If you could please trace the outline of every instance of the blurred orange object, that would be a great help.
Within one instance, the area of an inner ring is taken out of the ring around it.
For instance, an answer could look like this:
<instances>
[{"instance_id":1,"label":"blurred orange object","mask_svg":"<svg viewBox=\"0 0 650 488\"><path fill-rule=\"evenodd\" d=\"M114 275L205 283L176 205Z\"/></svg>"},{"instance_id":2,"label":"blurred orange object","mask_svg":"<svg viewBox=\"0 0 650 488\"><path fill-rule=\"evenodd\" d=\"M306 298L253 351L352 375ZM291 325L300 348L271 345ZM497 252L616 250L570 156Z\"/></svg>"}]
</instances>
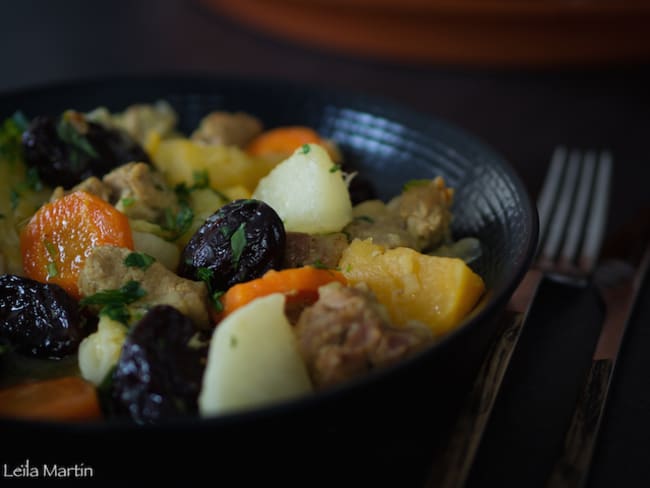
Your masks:
<instances>
[{"instance_id":1,"label":"blurred orange object","mask_svg":"<svg viewBox=\"0 0 650 488\"><path fill-rule=\"evenodd\" d=\"M204 5L251 27L289 40L347 53L401 61L455 64L521 66L560 65L590 65L612 63L644 62L650 60L650 2L646 0L354 0L198 0Z\"/></svg>"},{"instance_id":2,"label":"blurred orange object","mask_svg":"<svg viewBox=\"0 0 650 488\"><path fill-rule=\"evenodd\" d=\"M14 386L0 390L0 416L35 420L62 421L83 421L103 418L95 387L81 378L72 376L38 381Z\"/></svg>"}]
</instances>

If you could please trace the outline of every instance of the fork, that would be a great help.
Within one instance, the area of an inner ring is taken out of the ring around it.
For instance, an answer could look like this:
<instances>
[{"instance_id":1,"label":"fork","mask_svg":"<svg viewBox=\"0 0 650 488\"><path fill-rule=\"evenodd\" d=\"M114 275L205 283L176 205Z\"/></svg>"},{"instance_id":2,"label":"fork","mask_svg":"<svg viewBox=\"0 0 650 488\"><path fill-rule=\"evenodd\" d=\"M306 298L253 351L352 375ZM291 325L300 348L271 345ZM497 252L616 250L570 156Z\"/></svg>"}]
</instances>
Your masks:
<instances>
[{"instance_id":1,"label":"fork","mask_svg":"<svg viewBox=\"0 0 650 488\"><path fill-rule=\"evenodd\" d=\"M441 464L435 467L427 485L448 488L463 486L466 482L508 366L542 279L553 279L573 286L582 287L587 285L599 255L607 218L612 168L612 155L607 151L582 151L561 146L555 149L537 202L540 226L539 239L535 261L511 298L504 316L504 323L484 360L465 407L460 416Z\"/></svg>"}]
</instances>

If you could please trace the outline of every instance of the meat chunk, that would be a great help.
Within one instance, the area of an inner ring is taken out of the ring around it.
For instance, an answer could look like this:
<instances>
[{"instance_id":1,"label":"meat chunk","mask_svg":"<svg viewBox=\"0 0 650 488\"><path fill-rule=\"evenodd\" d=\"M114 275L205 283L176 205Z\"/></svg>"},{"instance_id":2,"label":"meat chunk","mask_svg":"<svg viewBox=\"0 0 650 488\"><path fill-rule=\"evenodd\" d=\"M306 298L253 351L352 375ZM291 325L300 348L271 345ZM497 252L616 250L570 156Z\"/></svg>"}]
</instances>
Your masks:
<instances>
[{"instance_id":1,"label":"meat chunk","mask_svg":"<svg viewBox=\"0 0 650 488\"><path fill-rule=\"evenodd\" d=\"M111 202L121 211L132 218L145 220L151 222L158 222L164 215L166 210L175 208L177 201L175 193L169 188L162 175L146 163L133 162L120 166L103 177L103 182L111 191Z\"/></svg>"},{"instance_id":2,"label":"meat chunk","mask_svg":"<svg viewBox=\"0 0 650 488\"><path fill-rule=\"evenodd\" d=\"M290 232L286 232L286 239L284 259L282 266L284 268L292 268L301 267L305 265L321 265L327 268L336 268L341 257L343 251L348 244L347 236L342 233L336 233L320 235L311 235L306 233Z\"/></svg>"},{"instance_id":3,"label":"meat chunk","mask_svg":"<svg viewBox=\"0 0 650 488\"><path fill-rule=\"evenodd\" d=\"M174 192L167 184L163 176L148 164L140 162L132 162L118 167L106 175L100 180L96 177L90 177L80 183L67 192L61 187L56 187L49 200L54 201L67 193L82 190L93 194L112 204L119 210L133 219L140 219L152 222L158 222L163 218L167 210L175 212L177 205L177 198Z\"/></svg>"},{"instance_id":4,"label":"meat chunk","mask_svg":"<svg viewBox=\"0 0 650 488\"><path fill-rule=\"evenodd\" d=\"M453 202L453 189L447 187L441 177L437 177L427 183L412 186L388 204L389 209L394 211L405 221L407 231L416 239L418 248L422 250L431 249L450 238L450 227L452 215L450 208Z\"/></svg>"},{"instance_id":5,"label":"meat chunk","mask_svg":"<svg viewBox=\"0 0 650 488\"><path fill-rule=\"evenodd\" d=\"M420 251L428 251L450 239L451 207L453 200L453 189L446 187L443 179L438 177L429 181L424 180L411 186L400 195L391 200L387 205L379 200L371 200L360 203L353 208L354 220L343 229L352 240L356 238L363 240L372 238L373 242L387 248L408 247Z\"/></svg>"},{"instance_id":6,"label":"meat chunk","mask_svg":"<svg viewBox=\"0 0 650 488\"><path fill-rule=\"evenodd\" d=\"M169 305L174 307L194 321L198 327L208 327L209 323L208 310L208 292L204 283L188 280L180 277L157 262L145 269L138 267L127 267L124 262L131 251L127 249L111 246L100 246L95 248L88 257L79 277L78 284L82 296L92 295L100 291L118 289L130 281L137 281L147 293L131 305L138 307L145 307L159 305Z\"/></svg>"},{"instance_id":7,"label":"meat chunk","mask_svg":"<svg viewBox=\"0 0 650 488\"><path fill-rule=\"evenodd\" d=\"M262 132L263 126L259 119L253 116L243 112L237 112L233 113L218 111L209 114L202 119L198 128L191 136L193 140L207 144L217 144L222 145L244 147L256 136Z\"/></svg>"},{"instance_id":8,"label":"meat chunk","mask_svg":"<svg viewBox=\"0 0 650 488\"><path fill-rule=\"evenodd\" d=\"M387 248L406 247L414 248L417 244L416 239L408 232L404 221L396 212L392 211L380 200L369 200L356 205L353 209L353 221L344 228L344 232L349 236L350 240L357 238L361 240L372 238L374 243Z\"/></svg>"},{"instance_id":9,"label":"meat chunk","mask_svg":"<svg viewBox=\"0 0 650 488\"><path fill-rule=\"evenodd\" d=\"M91 176L75 186L67 192L66 192L62 186L59 186L55 188L50 198L50 201L54 201L68 193L72 193L78 191L85 191L94 195L108 202L111 200L111 188L105 184L98 178L94 176Z\"/></svg>"},{"instance_id":10,"label":"meat chunk","mask_svg":"<svg viewBox=\"0 0 650 488\"><path fill-rule=\"evenodd\" d=\"M133 138L138 141L141 145L146 146L149 141L149 137L153 132L163 137L172 133L176 126L178 117L176 113L169 103L162 101L158 101L154 104L135 104L128 107L122 112L113 114L105 108L101 107L88 114L89 118L108 127L113 127L118 128L126 132Z\"/></svg>"},{"instance_id":11,"label":"meat chunk","mask_svg":"<svg viewBox=\"0 0 650 488\"><path fill-rule=\"evenodd\" d=\"M345 287L338 283L332 283L319 288L319 299L313 306L304 310L299 319L296 328L300 351L305 360L314 385L320 388L331 386L364 373L372 369L392 364L422 348L432 340L431 331L425 326L417 324L403 328L393 327L385 310L367 289Z\"/></svg>"}]
</instances>

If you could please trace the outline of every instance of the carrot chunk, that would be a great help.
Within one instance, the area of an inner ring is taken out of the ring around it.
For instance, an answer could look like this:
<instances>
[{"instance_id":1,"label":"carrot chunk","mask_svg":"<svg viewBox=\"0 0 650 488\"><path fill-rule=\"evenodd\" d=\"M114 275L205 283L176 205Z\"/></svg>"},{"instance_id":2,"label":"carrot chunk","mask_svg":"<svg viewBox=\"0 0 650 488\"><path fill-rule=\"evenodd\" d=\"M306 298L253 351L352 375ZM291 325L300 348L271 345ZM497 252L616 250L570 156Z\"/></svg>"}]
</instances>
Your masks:
<instances>
[{"instance_id":1,"label":"carrot chunk","mask_svg":"<svg viewBox=\"0 0 650 488\"><path fill-rule=\"evenodd\" d=\"M338 271L326 269L320 269L309 266L294 268L278 271L270 270L260 278L232 286L221 298L223 306L222 318L257 298L280 292L286 295L286 304L310 304L318 300L318 288L330 282L337 281L345 285L347 281L343 274Z\"/></svg>"},{"instance_id":2,"label":"carrot chunk","mask_svg":"<svg viewBox=\"0 0 650 488\"><path fill-rule=\"evenodd\" d=\"M313 129L307 127L297 126L289 126L275 128L264 132L251 141L246 149L249 154L255 156L260 156L278 154L291 154L302 145L311 143L323 145L324 141Z\"/></svg>"},{"instance_id":3,"label":"carrot chunk","mask_svg":"<svg viewBox=\"0 0 650 488\"><path fill-rule=\"evenodd\" d=\"M95 387L91 384L79 377L70 376L22 384L0 390L0 417L7 417L44 420L73 421L91 420L101 418L102 414Z\"/></svg>"},{"instance_id":4,"label":"carrot chunk","mask_svg":"<svg viewBox=\"0 0 650 488\"><path fill-rule=\"evenodd\" d=\"M128 218L114 207L100 198L87 192L79 191L65 196L40 208L22 231L20 242L25 274L29 277L38 281L58 284L76 299L80 297L77 283L78 277L87 257L95 246L111 245L133 249L133 240Z\"/></svg>"}]
</instances>

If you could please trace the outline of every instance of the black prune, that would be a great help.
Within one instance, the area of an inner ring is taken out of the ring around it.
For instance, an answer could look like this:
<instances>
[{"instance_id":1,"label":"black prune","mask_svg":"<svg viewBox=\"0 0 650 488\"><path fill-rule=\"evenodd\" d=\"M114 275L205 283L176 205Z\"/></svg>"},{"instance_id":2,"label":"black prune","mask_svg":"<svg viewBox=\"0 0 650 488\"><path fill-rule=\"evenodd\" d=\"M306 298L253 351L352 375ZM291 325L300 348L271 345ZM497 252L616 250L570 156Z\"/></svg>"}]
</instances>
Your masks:
<instances>
[{"instance_id":1,"label":"black prune","mask_svg":"<svg viewBox=\"0 0 650 488\"><path fill-rule=\"evenodd\" d=\"M90 332L81 315L77 302L58 285L41 283L30 279L13 275L1 275L0 280L0 338L10 343L13 349L21 353L39 357L60 358L76 351L81 340Z\"/></svg>"},{"instance_id":2,"label":"black prune","mask_svg":"<svg viewBox=\"0 0 650 488\"><path fill-rule=\"evenodd\" d=\"M96 123L85 120L82 114L70 111L57 118L46 116L37 116L30 123L22 138L25 160L28 165L37 169L40 177L44 182L52 186L61 186L69 188L91 176L101 177L117 166L133 161L150 162L149 157L139 144L126 133L117 129L108 128Z\"/></svg>"},{"instance_id":3,"label":"black prune","mask_svg":"<svg viewBox=\"0 0 650 488\"><path fill-rule=\"evenodd\" d=\"M199 330L191 320L172 306L160 305L150 309L144 317L133 326L123 345L120 358L112 377L112 387L113 411L118 415L126 415L139 424L152 424L167 418L196 413L198 409L198 398L208 353L209 339L204 332Z\"/></svg>"},{"instance_id":4,"label":"black prune","mask_svg":"<svg viewBox=\"0 0 650 488\"><path fill-rule=\"evenodd\" d=\"M224 291L236 284L260 277L271 269L280 269L284 256L286 237L284 226L279 216L270 206L259 200L248 199L234 201L224 206L207 219L190 240L183 251L178 271L179 275L189 279L207 281L211 291Z\"/></svg>"},{"instance_id":5,"label":"black prune","mask_svg":"<svg viewBox=\"0 0 650 488\"><path fill-rule=\"evenodd\" d=\"M378 198L377 194L371 182L357 174L350 182L349 187L349 192L352 205L356 205L364 201Z\"/></svg>"}]
</instances>

